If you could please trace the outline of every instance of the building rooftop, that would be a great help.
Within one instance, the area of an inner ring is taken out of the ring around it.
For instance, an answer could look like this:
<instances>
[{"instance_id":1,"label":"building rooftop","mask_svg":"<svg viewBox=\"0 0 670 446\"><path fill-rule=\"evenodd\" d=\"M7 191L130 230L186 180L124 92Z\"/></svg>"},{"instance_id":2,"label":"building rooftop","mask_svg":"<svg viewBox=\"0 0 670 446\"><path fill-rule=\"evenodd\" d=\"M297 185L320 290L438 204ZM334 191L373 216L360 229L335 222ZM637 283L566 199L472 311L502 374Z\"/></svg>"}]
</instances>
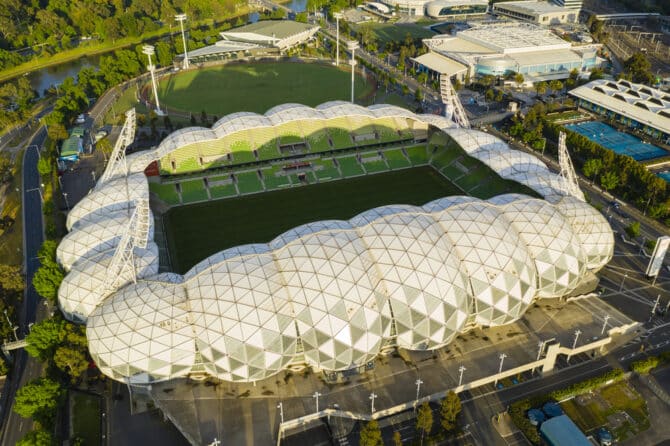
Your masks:
<instances>
[{"instance_id":1,"label":"building rooftop","mask_svg":"<svg viewBox=\"0 0 670 446\"><path fill-rule=\"evenodd\" d=\"M588 439L567 415L562 415L543 422L540 428L540 432L550 446L592 446Z\"/></svg>"},{"instance_id":2,"label":"building rooftop","mask_svg":"<svg viewBox=\"0 0 670 446\"><path fill-rule=\"evenodd\" d=\"M553 49L570 48L571 44L558 37L550 31L541 27L526 23L514 23L512 24L506 24L484 25L474 27L470 29L458 32L457 36L461 39L469 41L483 46L498 52L508 53L530 51L541 49Z\"/></svg>"},{"instance_id":3,"label":"building rooftop","mask_svg":"<svg viewBox=\"0 0 670 446\"><path fill-rule=\"evenodd\" d=\"M495 6L496 9L502 8L526 14L544 14L551 13L570 12L574 13L574 10L571 10L546 1L539 1L529 0L527 1L517 1L496 3Z\"/></svg>"},{"instance_id":4,"label":"building rooftop","mask_svg":"<svg viewBox=\"0 0 670 446\"><path fill-rule=\"evenodd\" d=\"M640 84L636 84L625 80L614 81L606 80L596 80L572 90L568 93L576 97L590 102L664 132L670 134L670 94L657 89Z\"/></svg>"},{"instance_id":5,"label":"building rooftop","mask_svg":"<svg viewBox=\"0 0 670 446\"><path fill-rule=\"evenodd\" d=\"M450 76L466 71L467 67L460 63L434 52L430 52L412 59L418 63L438 73L446 74Z\"/></svg>"},{"instance_id":6,"label":"building rooftop","mask_svg":"<svg viewBox=\"0 0 670 446\"><path fill-rule=\"evenodd\" d=\"M230 39L235 40L241 39L244 40L257 40L258 37L269 38L280 40L311 29L319 26L287 20L267 20L254 23L219 33L226 40Z\"/></svg>"}]
</instances>

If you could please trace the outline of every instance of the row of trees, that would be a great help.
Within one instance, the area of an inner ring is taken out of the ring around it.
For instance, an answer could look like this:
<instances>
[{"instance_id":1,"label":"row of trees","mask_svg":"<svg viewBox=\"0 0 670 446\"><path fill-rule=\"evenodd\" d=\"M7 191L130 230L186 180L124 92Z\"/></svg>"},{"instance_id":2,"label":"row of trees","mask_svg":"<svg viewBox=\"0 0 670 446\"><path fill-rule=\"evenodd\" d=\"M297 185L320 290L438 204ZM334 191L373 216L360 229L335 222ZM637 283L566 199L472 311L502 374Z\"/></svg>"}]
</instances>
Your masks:
<instances>
[{"instance_id":1,"label":"row of trees","mask_svg":"<svg viewBox=\"0 0 670 446\"><path fill-rule=\"evenodd\" d=\"M449 391L441 402L440 407L440 425L442 429L441 434L455 432L458 425L457 420L462 408L460 398L453 391ZM425 402L418 408L415 427L420 436L422 445L425 437L429 438L434 426L434 419L433 410L429 404ZM381 428L376 420L370 420L361 430L359 440L359 446L383 446ZM399 431L395 431L393 436L394 446L402 446L402 438Z\"/></svg>"},{"instance_id":2,"label":"row of trees","mask_svg":"<svg viewBox=\"0 0 670 446\"><path fill-rule=\"evenodd\" d=\"M36 96L35 92L32 88L28 79L23 76L13 81L0 85L0 127L8 127L20 122L28 117L28 114L32 107L33 101Z\"/></svg>"}]
</instances>

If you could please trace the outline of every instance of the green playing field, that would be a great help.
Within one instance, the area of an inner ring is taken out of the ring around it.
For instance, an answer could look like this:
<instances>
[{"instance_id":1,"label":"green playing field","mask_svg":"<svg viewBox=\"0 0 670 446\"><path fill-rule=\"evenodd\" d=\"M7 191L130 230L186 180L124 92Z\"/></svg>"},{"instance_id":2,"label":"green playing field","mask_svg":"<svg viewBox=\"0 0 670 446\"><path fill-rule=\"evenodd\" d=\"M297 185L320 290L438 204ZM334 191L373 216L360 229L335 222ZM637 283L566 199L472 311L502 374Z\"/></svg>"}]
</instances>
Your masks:
<instances>
[{"instance_id":1,"label":"green playing field","mask_svg":"<svg viewBox=\"0 0 670 446\"><path fill-rule=\"evenodd\" d=\"M328 219L348 219L368 209L389 204L409 204L420 205L441 197L460 194L459 189L430 167L418 167L348 179L253 195L173 208L165 215L164 219L173 270L183 274L196 263L215 253L227 248L249 243L268 242L278 235L296 226L309 222Z\"/></svg>"},{"instance_id":2,"label":"green playing field","mask_svg":"<svg viewBox=\"0 0 670 446\"><path fill-rule=\"evenodd\" d=\"M230 113L244 111L263 113L277 105L287 103L300 103L311 107L332 100L350 100L350 71L316 63L272 63L232 64L177 73L162 79L159 85L159 96L161 103L171 108L194 113L198 115L204 110L208 115L222 117ZM359 75L354 82L359 103L365 103L364 98L371 97L375 85Z\"/></svg>"}]
</instances>

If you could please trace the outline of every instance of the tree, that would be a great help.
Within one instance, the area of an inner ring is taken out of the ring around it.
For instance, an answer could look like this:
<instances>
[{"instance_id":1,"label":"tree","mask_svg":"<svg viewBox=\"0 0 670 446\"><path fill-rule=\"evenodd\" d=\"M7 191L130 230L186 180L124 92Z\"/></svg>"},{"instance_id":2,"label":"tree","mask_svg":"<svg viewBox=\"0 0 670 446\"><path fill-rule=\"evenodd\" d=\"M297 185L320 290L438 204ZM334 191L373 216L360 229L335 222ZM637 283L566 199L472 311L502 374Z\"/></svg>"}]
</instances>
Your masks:
<instances>
[{"instance_id":1,"label":"tree","mask_svg":"<svg viewBox=\"0 0 670 446\"><path fill-rule=\"evenodd\" d=\"M623 63L625 71L630 77L633 82L650 84L654 82L654 76L651 70L651 64L645 55L640 52L635 53Z\"/></svg>"},{"instance_id":2,"label":"tree","mask_svg":"<svg viewBox=\"0 0 670 446\"><path fill-rule=\"evenodd\" d=\"M606 171L600 178L600 183L603 188L608 192L613 189L616 188L619 183L619 178L615 172L611 171Z\"/></svg>"},{"instance_id":3,"label":"tree","mask_svg":"<svg viewBox=\"0 0 670 446\"><path fill-rule=\"evenodd\" d=\"M39 378L28 383L17 390L14 402L14 411L23 418L50 419L58 406L63 395L63 390L57 382L47 378Z\"/></svg>"},{"instance_id":4,"label":"tree","mask_svg":"<svg viewBox=\"0 0 670 446\"><path fill-rule=\"evenodd\" d=\"M455 429L457 425L456 420L461 411L461 402L459 397L453 391L449 391L441 403L440 414L441 412L441 425L447 432Z\"/></svg>"},{"instance_id":5,"label":"tree","mask_svg":"<svg viewBox=\"0 0 670 446\"><path fill-rule=\"evenodd\" d=\"M430 432L432 428L433 422L433 414L431 409L428 403L424 402L419 408L417 416L416 429L421 431L421 443L423 443L423 439L424 435Z\"/></svg>"},{"instance_id":6,"label":"tree","mask_svg":"<svg viewBox=\"0 0 670 446\"><path fill-rule=\"evenodd\" d=\"M381 430L376 420L371 420L361 429L359 443L360 446L382 446L383 444Z\"/></svg>"},{"instance_id":7,"label":"tree","mask_svg":"<svg viewBox=\"0 0 670 446\"><path fill-rule=\"evenodd\" d=\"M7 182L11 180L12 176L12 162L8 153L0 153L0 183Z\"/></svg>"},{"instance_id":8,"label":"tree","mask_svg":"<svg viewBox=\"0 0 670 446\"><path fill-rule=\"evenodd\" d=\"M51 161L48 156L41 156L38 161L37 167L39 174L43 177L47 177L51 174L52 170L52 165Z\"/></svg>"},{"instance_id":9,"label":"tree","mask_svg":"<svg viewBox=\"0 0 670 446\"><path fill-rule=\"evenodd\" d=\"M629 238L634 239L640 236L640 223L636 221L625 227L625 231Z\"/></svg>"},{"instance_id":10,"label":"tree","mask_svg":"<svg viewBox=\"0 0 670 446\"><path fill-rule=\"evenodd\" d=\"M52 357L58 345L62 342L64 321L54 318L50 318L34 324L30 332L26 337L27 344L25 348L26 352L33 357L44 360Z\"/></svg>"},{"instance_id":11,"label":"tree","mask_svg":"<svg viewBox=\"0 0 670 446\"><path fill-rule=\"evenodd\" d=\"M392 439L393 441L393 445L396 446L402 446L402 437L399 431L394 431Z\"/></svg>"},{"instance_id":12,"label":"tree","mask_svg":"<svg viewBox=\"0 0 670 446\"><path fill-rule=\"evenodd\" d=\"M603 161L599 158L591 158L586 161L583 166L583 171L584 175L591 179L593 183L595 178L603 168Z\"/></svg>"},{"instance_id":13,"label":"tree","mask_svg":"<svg viewBox=\"0 0 670 446\"><path fill-rule=\"evenodd\" d=\"M83 372L87 370L89 363L84 352L78 349L67 346L62 346L57 348L53 357L54 363L58 368L66 372L70 375L72 382L76 382Z\"/></svg>"},{"instance_id":14,"label":"tree","mask_svg":"<svg viewBox=\"0 0 670 446\"><path fill-rule=\"evenodd\" d=\"M551 82L550 80L549 86L554 93L558 93L559 92L563 89L563 84L561 81L557 80L552 80Z\"/></svg>"},{"instance_id":15,"label":"tree","mask_svg":"<svg viewBox=\"0 0 670 446\"><path fill-rule=\"evenodd\" d=\"M13 265L0 264L0 289L4 290L5 292L14 293L22 291L24 288L24 282L21 273L20 267Z\"/></svg>"},{"instance_id":16,"label":"tree","mask_svg":"<svg viewBox=\"0 0 670 446\"><path fill-rule=\"evenodd\" d=\"M39 295L55 304L58 288L63 279L64 275L62 270L56 261L56 251L57 245L55 241L51 240L46 240L38 252L38 256L40 260L41 264L33 276L33 285Z\"/></svg>"},{"instance_id":17,"label":"tree","mask_svg":"<svg viewBox=\"0 0 670 446\"><path fill-rule=\"evenodd\" d=\"M514 76L514 80L518 87L520 87L524 82L524 76L520 73L516 73Z\"/></svg>"},{"instance_id":18,"label":"tree","mask_svg":"<svg viewBox=\"0 0 670 446\"><path fill-rule=\"evenodd\" d=\"M16 446L51 446L54 444L54 440L53 435L49 432L43 429L37 429L35 430L29 431L25 436L16 443Z\"/></svg>"},{"instance_id":19,"label":"tree","mask_svg":"<svg viewBox=\"0 0 670 446\"><path fill-rule=\"evenodd\" d=\"M68 133L64 125L60 123L52 123L47 126L47 131L49 138L53 141L57 141L66 139L68 137Z\"/></svg>"}]
</instances>

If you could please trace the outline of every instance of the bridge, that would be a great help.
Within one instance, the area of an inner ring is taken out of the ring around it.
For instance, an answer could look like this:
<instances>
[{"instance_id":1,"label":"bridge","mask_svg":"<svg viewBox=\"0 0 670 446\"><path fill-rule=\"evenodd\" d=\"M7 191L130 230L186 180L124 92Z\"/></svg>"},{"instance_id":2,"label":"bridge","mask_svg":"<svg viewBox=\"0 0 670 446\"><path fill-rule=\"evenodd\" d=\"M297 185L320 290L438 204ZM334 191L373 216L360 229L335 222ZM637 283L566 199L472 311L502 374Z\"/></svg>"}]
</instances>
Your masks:
<instances>
[{"instance_id":1,"label":"bridge","mask_svg":"<svg viewBox=\"0 0 670 446\"><path fill-rule=\"evenodd\" d=\"M24 339L15 341L7 342L3 343L2 347L1 348L3 353L7 358L9 351L10 351L18 349L23 348L27 345L27 342L25 338Z\"/></svg>"}]
</instances>

